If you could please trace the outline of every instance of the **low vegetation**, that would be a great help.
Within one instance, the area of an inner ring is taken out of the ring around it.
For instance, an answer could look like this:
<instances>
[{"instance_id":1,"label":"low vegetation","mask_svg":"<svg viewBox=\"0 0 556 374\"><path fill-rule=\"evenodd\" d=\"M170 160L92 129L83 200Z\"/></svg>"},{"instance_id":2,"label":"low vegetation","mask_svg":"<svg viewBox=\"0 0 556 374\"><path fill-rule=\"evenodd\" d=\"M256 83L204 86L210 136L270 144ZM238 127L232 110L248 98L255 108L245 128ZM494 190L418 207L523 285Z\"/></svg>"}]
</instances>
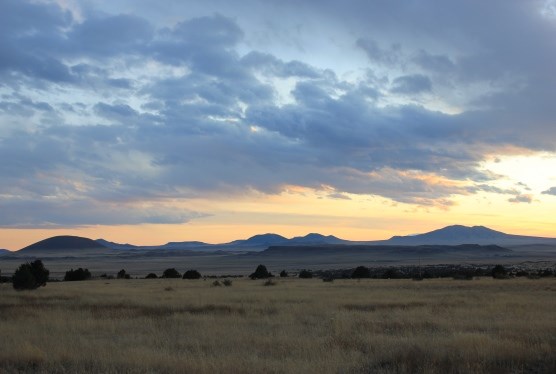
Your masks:
<instances>
[{"instance_id":1,"label":"low vegetation","mask_svg":"<svg viewBox=\"0 0 556 374\"><path fill-rule=\"evenodd\" d=\"M8 284L0 284L0 334L2 341L0 352L0 372L70 373L75 372L106 373L172 373L289 372L357 373L556 373L556 317L556 278L550 277L532 280L525 277L497 280L490 276L468 281L446 279L425 279L419 283L411 280L343 279L329 283L316 279L284 278L277 287L261 287L261 283L243 279L234 279L233 287L211 287L211 282L186 282L179 279L134 279L127 281L56 282L32 292L17 292Z\"/></svg>"},{"instance_id":2,"label":"low vegetation","mask_svg":"<svg viewBox=\"0 0 556 374\"><path fill-rule=\"evenodd\" d=\"M12 282L13 288L17 290L27 290L36 289L39 287L44 287L49 279L49 270L45 268L41 260L36 260L32 262L21 264L17 270L13 273Z\"/></svg>"},{"instance_id":3,"label":"low vegetation","mask_svg":"<svg viewBox=\"0 0 556 374\"><path fill-rule=\"evenodd\" d=\"M299 278L306 279L313 278L313 272L311 270L307 270L303 269L305 270L301 270L299 274Z\"/></svg>"},{"instance_id":4,"label":"low vegetation","mask_svg":"<svg viewBox=\"0 0 556 374\"><path fill-rule=\"evenodd\" d=\"M351 278L371 278L371 273L370 269L364 266L359 266L353 272L352 271Z\"/></svg>"},{"instance_id":5,"label":"low vegetation","mask_svg":"<svg viewBox=\"0 0 556 374\"><path fill-rule=\"evenodd\" d=\"M164 271L162 275L163 278L181 278L181 274L174 268L169 268L165 270Z\"/></svg>"},{"instance_id":6,"label":"low vegetation","mask_svg":"<svg viewBox=\"0 0 556 374\"><path fill-rule=\"evenodd\" d=\"M249 276L252 279L264 279L268 278L273 277L272 273L271 273L267 270L266 266L261 264L257 266L256 270Z\"/></svg>"},{"instance_id":7,"label":"low vegetation","mask_svg":"<svg viewBox=\"0 0 556 374\"><path fill-rule=\"evenodd\" d=\"M125 269L121 269L117 274L117 278L120 279L129 279L131 278L130 274L127 273Z\"/></svg>"},{"instance_id":8,"label":"low vegetation","mask_svg":"<svg viewBox=\"0 0 556 374\"><path fill-rule=\"evenodd\" d=\"M66 272L64 279L64 281L82 281L86 280L91 279L91 274L88 269L79 268L75 270L72 269Z\"/></svg>"},{"instance_id":9,"label":"low vegetation","mask_svg":"<svg viewBox=\"0 0 556 374\"><path fill-rule=\"evenodd\" d=\"M188 270L184 273L183 278L184 279L199 279L202 277L200 273L196 270Z\"/></svg>"}]
</instances>

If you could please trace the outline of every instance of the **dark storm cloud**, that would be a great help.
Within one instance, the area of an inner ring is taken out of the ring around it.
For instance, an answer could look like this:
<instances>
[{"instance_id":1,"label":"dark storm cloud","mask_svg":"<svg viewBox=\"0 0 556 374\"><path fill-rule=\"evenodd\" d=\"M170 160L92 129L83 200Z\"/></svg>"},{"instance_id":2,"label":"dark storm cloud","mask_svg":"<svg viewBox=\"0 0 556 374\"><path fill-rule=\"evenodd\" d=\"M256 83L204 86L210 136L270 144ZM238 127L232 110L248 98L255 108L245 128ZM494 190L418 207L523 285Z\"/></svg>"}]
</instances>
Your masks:
<instances>
[{"instance_id":1,"label":"dark storm cloud","mask_svg":"<svg viewBox=\"0 0 556 374\"><path fill-rule=\"evenodd\" d=\"M56 5L7 0L0 3L0 152L0 172L0 206L4 219L2 226L27 226L111 223L177 223L198 217L200 213L166 208L164 201L222 193L231 194L254 190L266 193L279 193L288 185L299 185L325 191L329 198L347 198L346 193L378 195L409 204L450 206L452 197L483 192L511 195L510 202L533 202L533 196L522 192L524 186L505 190L491 185L499 176L480 168L486 156L512 147L554 151L556 137L554 96L556 51L548 35L554 35L556 21L541 17L536 2L503 1L451 3L433 0L416 5L409 2L323 1L265 3L254 1L237 5L239 10L251 7L262 20L286 14L284 24L302 23L308 14L350 40L346 42L366 60L352 70L369 74L349 80L333 70L342 56L334 56L317 67L303 60L303 53L294 59L281 57L280 50L253 50L246 41L253 19L227 16L233 7L222 5L223 12L183 17L163 26L151 21L148 12L127 15L87 7L81 21ZM446 114L418 103L421 97L427 97L462 109L456 114ZM145 208L138 203L145 200L161 202ZM139 9L151 3L139 1ZM288 85L274 86L276 80ZM203 9L201 1L194 8Z\"/></svg>"}]
</instances>

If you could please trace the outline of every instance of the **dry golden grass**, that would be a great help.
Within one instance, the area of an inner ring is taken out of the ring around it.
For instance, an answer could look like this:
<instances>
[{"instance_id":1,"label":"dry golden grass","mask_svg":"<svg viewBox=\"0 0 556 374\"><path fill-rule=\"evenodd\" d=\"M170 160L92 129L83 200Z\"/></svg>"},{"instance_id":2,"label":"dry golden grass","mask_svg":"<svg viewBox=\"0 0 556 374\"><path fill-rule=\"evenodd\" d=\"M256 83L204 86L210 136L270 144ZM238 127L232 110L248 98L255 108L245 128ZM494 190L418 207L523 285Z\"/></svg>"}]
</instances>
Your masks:
<instances>
[{"instance_id":1,"label":"dry golden grass","mask_svg":"<svg viewBox=\"0 0 556 374\"><path fill-rule=\"evenodd\" d=\"M556 278L536 280L521 279L501 280L483 279L474 281L428 280L417 282L406 280L338 280L329 284L320 280L278 279L275 287L263 287L264 281L234 280L232 287L211 287L212 281L159 280L122 280L52 283L36 291L16 292L7 285L0 285L0 372L111 373L150 373L157 372L196 373L278 373L306 372L323 373L469 373L483 372L518 373L556 372Z\"/></svg>"}]
</instances>

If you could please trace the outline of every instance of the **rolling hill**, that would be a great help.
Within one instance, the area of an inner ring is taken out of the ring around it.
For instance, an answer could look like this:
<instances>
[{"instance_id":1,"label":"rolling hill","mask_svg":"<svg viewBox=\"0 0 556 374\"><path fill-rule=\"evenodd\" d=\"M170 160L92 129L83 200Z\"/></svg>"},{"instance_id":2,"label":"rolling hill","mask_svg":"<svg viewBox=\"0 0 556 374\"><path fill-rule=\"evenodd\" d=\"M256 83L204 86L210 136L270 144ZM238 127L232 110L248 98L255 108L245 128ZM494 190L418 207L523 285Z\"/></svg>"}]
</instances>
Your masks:
<instances>
[{"instance_id":1,"label":"rolling hill","mask_svg":"<svg viewBox=\"0 0 556 374\"><path fill-rule=\"evenodd\" d=\"M32 252L51 251L74 250L107 249L106 247L95 241L87 238L75 236L56 236L42 240L19 250L18 252Z\"/></svg>"},{"instance_id":2,"label":"rolling hill","mask_svg":"<svg viewBox=\"0 0 556 374\"><path fill-rule=\"evenodd\" d=\"M515 235L508 234L482 226L473 226L471 227L459 225L453 225L422 234L407 236L394 236L388 240L369 242L369 244L404 245L448 245L471 244L478 244L485 245L492 244L504 246L535 244L549 244L556 245L556 238L549 238Z\"/></svg>"}]
</instances>

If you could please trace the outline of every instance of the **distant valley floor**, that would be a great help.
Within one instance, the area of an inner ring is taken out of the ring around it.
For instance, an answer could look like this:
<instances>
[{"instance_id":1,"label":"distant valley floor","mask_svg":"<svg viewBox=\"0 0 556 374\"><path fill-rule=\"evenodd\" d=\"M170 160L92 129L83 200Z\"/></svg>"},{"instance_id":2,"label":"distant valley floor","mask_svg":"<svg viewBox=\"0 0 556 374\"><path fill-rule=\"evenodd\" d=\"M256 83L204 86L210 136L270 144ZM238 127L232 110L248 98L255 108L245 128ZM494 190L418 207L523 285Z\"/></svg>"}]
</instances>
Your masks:
<instances>
[{"instance_id":1,"label":"distant valley floor","mask_svg":"<svg viewBox=\"0 0 556 374\"><path fill-rule=\"evenodd\" d=\"M97 250L63 251L57 250L34 253L14 253L0 257L0 269L3 275L9 275L23 262L37 258L42 259L54 278L62 278L66 270L79 267L88 268L94 275L113 274L124 268L132 277L142 277L151 272L159 273L168 268L175 268L182 272L189 269L199 270L202 274L213 275L231 274L236 275L249 275L258 264L264 264L275 274L282 270L297 271L303 269L324 270L329 269L352 268L357 266L378 267L409 265L462 264L492 264L519 265L530 267L554 268L556 264L556 245L533 245L494 249L487 246L480 247L458 248L460 246L424 246L420 247L398 246L327 246L272 247L264 252L212 252L208 253L185 250Z\"/></svg>"}]
</instances>

